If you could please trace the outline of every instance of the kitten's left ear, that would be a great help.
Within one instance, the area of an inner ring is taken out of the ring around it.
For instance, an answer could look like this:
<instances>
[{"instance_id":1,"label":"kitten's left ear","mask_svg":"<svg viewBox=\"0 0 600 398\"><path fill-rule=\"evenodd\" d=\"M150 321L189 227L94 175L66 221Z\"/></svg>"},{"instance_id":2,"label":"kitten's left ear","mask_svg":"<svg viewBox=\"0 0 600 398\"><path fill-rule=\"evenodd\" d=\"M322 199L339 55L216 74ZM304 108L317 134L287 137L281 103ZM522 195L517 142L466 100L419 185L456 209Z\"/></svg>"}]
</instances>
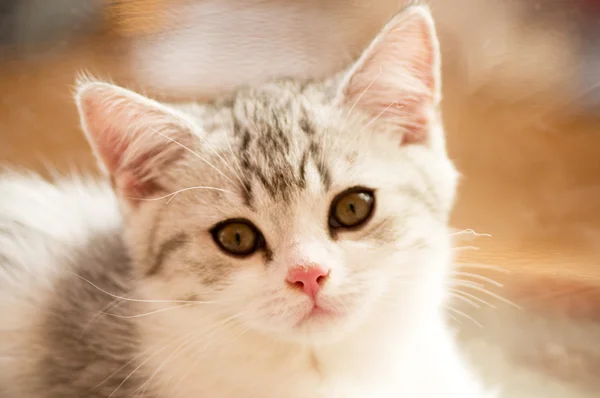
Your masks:
<instances>
[{"instance_id":1,"label":"kitten's left ear","mask_svg":"<svg viewBox=\"0 0 600 398\"><path fill-rule=\"evenodd\" d=\"M131 204L136 204L139 199L147 198L165 190L162 182L169 179L165 177L172 165L183 157L191 138L190 128L174 110L157 102L128 90L107 83L95 81L79 82L75 98L78 106L82 127L100 163L110 176L117 192Z\"/></svg>"},{"instance_id":2,"label":"kitten's left ear","mask_svg":"<svg viewBox=\"0 0 600 398\"><path fill-rule=\"evenodd\" d=\"M402 143L427 142L429 138L429 127L440 100L440 61L439 46L432 18L429 9L424 6L411 6L400 13L389 22L350 70L343 80L338 98L346 107L360 109L374 119L391 123L393 129L397 128L402 138Z\"/></svg>"}]
</instances>

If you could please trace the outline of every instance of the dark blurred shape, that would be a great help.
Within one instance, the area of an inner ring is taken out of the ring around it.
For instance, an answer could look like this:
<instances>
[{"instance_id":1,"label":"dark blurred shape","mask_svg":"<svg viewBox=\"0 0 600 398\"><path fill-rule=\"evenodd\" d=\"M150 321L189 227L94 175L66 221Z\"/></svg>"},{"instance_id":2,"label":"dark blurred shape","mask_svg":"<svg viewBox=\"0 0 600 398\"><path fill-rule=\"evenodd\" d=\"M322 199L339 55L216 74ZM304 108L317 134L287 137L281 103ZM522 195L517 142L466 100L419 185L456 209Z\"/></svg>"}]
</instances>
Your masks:
<instances>
[{"instance_id":1,"label":"dark blurred shape","mask_svg":"<svg viewBox=\"0 0 600 398\"><path fill-rule=\"evenodd\" d=\"M582 36L581 41L581 46L582 58L579 83L580 81L582 96L580 101L580 106L583 111L600 116L600 1L596 0L578 0L582 8L581 26L580 27Z\"/></svg>"},{"instance_id":2,"label":"dark blurred shape","mask_svg":"<svg viewBox=\"0 0 600 398\"><path fill-rule=\"evenodd\" d=\"M14 26L16 21L13 17L14 11L19 0L5 0L0 3L0 46L4 46L12 42L14 39L13 37L15 28Z\"/></svg>"},{"instance_id":3,"label":"dark blurred shape","mask_svg":"<svg viewBox=\"0 0 600 398\"><path fill-rule=\"evenodd\" d=\"M3 0L0 4L0 46L4 47L2 53L6 54L33 51L44 45L55 47L61 47L69 40L76 38L80 35L88 34L95 31L101 26L103 0Z\"/></svg>"}]
</instances>

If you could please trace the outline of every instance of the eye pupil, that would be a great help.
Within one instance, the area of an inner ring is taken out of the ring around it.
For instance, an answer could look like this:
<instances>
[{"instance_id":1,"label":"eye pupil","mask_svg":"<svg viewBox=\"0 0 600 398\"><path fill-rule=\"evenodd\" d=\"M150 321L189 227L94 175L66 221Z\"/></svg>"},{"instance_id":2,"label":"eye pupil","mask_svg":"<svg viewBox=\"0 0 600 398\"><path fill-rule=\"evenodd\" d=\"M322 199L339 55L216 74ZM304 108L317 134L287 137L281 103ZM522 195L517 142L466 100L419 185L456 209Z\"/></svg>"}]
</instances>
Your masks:
<instances>
[{"instance_id":1,"label":"eye pupil","mask_svg":"<svg viewBox=\"0 0 600 398\"><path fill-rule=\"evenodd\" d=\"M229 254L237 256L246 256L251 254L258 250L264 241L262 235L254 225L248 221L242 219L236 220L235 219L221 222L211 229L211 233L216 244L224 251Z\"/></svg>"},{"instance_id":2,"label":"eye pupil","mask_svg":"<svg viewBox=\"0 0 600 398\"><path fill-rule=\"evenodd\" d=\"M374 204L374 198L373 191L366 188L355 187L345 191L338 195L334 200L331 206L330 215L330 227L335 229L346 228L356 228L367 222L373 212Z\"/></svg>"}]
</instances>

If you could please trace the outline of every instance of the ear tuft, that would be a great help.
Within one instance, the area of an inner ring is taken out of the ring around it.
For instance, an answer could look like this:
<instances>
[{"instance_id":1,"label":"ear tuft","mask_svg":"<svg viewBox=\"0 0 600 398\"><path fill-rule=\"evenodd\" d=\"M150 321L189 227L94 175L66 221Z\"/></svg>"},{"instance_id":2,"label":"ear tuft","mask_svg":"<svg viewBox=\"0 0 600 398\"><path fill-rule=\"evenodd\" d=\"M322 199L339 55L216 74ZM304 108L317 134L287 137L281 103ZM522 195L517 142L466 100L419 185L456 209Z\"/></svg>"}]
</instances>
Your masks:
<instances>
[{"instance_id":1,"label":"ear tuft","mask_svg":"<svg viewBox=\"0 0 600 398\"><path fill-rule=\"evenodd\" d=\"M422 142L427 141L430 121L440 100L440 61L439 46L432 18L428 7L420 5L409 7L392 19L385 27L350 70L343 81L340 95L341 101L349 107L356 107L376 119L390 123L401 132L403 143Z\"/></svg>"},{"instance_id":2,"label":"ear tuft","mask_svg":"<svg viewBox=\"0 0 600 398\"><path fill-rule=\"evenodd\" d=\"M111 84L85 78L78 79L75 97L80 116L82 127L103 169L110 174L118 191L126 196L143 198L161 189L157 182L164 167L181 157L184 149L182 142L190 139L189 128L174 111L163 105L133 92Z\"/></svg>"}]
</instances>

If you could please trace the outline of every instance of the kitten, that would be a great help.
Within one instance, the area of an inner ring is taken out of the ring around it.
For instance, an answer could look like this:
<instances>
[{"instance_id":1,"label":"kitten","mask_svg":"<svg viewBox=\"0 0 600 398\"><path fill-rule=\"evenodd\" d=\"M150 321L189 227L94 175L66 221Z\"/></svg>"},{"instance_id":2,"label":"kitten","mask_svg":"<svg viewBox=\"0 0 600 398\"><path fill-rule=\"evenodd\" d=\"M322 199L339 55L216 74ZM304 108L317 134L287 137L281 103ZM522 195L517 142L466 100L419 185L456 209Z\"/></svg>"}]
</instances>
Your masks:
<instances>
[{"instance_id":1,"label":"kitten","mask_svg":"<svg viewBox=\"0 0 600 398\"><path fill-rule=\"evenodd\" d=\"M4 398L125 397L313 398L490 397L461 359L442 316L451 261L448 216L453 204L457 174L446 154L439 111L440 83L438 44L428 9L414 5L392 19L353 66L324 82L281 81L246 89L207 105L165 105L104 82L82 81L76 96L84 131L110 178L115 196L108 184L68 181L54 185L7 175L0 184L0 396Z\"/></svg>"}]
</instances>

